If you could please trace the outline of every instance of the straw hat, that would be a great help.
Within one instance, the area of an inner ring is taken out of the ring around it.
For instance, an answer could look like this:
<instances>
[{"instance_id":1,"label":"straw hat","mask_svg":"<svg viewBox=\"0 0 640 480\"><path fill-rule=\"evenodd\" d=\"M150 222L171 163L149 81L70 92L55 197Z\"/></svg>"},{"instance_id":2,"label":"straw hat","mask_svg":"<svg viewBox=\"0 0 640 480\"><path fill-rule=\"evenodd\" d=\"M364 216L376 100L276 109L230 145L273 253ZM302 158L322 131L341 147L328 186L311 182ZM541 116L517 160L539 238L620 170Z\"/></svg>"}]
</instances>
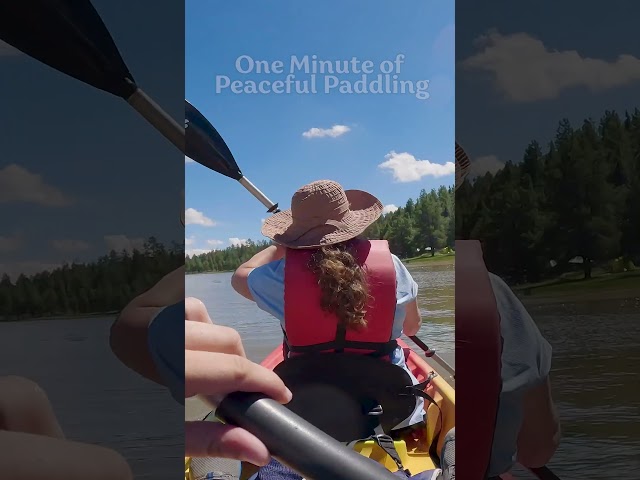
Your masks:
<instances>
[{"instance_id":1,"label":"straw hat","mask_svg":"<svg viewBox=\"0 0 640 480\"><path fill-rule=\"evenodd\" d=\"M455 144L455 188L456 190L461 186L464 181L470 170L471 163L469 158L465 151L461 148L457 142Z\"/></svg>"},{"instance_id":2,"label":"straw hat","mask_svg":"<svg viewBox=\"0 0 640 480\"><path fill-rule=\"evenodd\" d=\"M378 199L365 191L357 190L344 190L342 186L336 182L328 180L318 180L302 187L292 197L291 208L273 215L264 222L261 230L263 235L289 248L315 248L340 243L357 237L382 214L383 206Z\"/></svg>"}]
</instances>

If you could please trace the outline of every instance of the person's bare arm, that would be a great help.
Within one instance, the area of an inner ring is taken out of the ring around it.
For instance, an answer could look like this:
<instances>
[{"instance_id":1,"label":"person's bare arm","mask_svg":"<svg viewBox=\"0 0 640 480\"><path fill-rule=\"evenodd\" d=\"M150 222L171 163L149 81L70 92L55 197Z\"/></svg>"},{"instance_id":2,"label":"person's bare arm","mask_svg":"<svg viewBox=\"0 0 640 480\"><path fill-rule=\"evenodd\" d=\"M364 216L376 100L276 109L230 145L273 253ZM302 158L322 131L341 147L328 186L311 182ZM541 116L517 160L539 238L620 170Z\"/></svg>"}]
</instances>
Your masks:
<instances>
[{"instance_id":1,"label":"person's bare arm","mask_svg":"<svg viewBox=\"0 0 640 480\"><path fill-rule=\"evenodd\" d=\"M175 304L183 300L185 294L184 283L185 267L181 266L161 279L157 284L131 301L122 311L112 326L110 336L110 346L114 354L128 367L145 377L159 384L164 384L157 371L147 345L148 339L147 335L150 322L160 309L166 306Z\"/></svg>"},{"instance_id":2,"label":"person's bare arm","mask_svg":"<svg viewBox=\"0 0 640 480\"><path fill-rule=\"evenodd\" d=\"M403 326L403 333L408 336L413 336L417 334L421 326L422 322L417 302L417 299L415 299L406 305L406 314Z\"/></svg>"},{"instance_id":3,"label":"person's bare arm","mask_svg":"<svg viewBox=\"0 0 640 480\"><path fill-rule=\"evenodd\" d=\"M254 301L248 286L248 277L253 269L274 261L279 260L285 256L286 248L280 245L272 245L255 254L251 259L239 266L232 276L231 284L235 291L247 299Z\"/></svg>"},{"instance_id":4,"label":"person's bare arm","mask_svg":"<svg viewBox=\"0 0 640 480\"><path fill-rule=\"evenodd\" d=\"M552 399L549 377L545 381L526 392L523 405L523 422L519 433L517 445L517 461L528 468L537 468L546 465L557 450L560 440L560 425L557 413Z\"/></svg>"},{"instance_id":5,"label":"person's bare arm","mask_svg":"<svg viewBox=\"0 0 640 480\"><path fill-rule=\"evenodd\" d=\"M133 476L130 468L122 456L112 450L103 447L27 433L0 431L0 470L2 478L9 478L13 480L31 480L37 478L45 478L49 480L85 480L89 478L93 480L132 480Z\"/></svg>"}]
</instances>

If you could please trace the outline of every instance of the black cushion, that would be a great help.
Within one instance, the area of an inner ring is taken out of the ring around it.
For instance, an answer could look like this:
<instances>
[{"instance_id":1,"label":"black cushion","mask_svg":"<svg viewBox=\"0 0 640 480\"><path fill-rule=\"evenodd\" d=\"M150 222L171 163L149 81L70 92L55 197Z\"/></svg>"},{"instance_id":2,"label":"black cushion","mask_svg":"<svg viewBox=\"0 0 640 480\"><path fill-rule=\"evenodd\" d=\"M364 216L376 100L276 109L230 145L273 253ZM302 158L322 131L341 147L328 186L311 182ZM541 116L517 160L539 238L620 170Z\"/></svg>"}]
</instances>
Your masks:
<instances>
[{"instance_id":1,"label":"black cushion","mask_svg":"<svg viewBox=\"0 0 640 480\"><path fill-rule=\"evenodd\" d=\"M411 378L404 369L383 360L359 354L339 353L312 353L292 357L279 364L274 370L293 393L293 400L285 406L340 442L348 442L373 435L376 426L380 425L386 434L411 414L415 408L416 398L407 390L412 384ZM367 415L378 406L382 406L382 415Z\"/></svg>"}]
</instances>

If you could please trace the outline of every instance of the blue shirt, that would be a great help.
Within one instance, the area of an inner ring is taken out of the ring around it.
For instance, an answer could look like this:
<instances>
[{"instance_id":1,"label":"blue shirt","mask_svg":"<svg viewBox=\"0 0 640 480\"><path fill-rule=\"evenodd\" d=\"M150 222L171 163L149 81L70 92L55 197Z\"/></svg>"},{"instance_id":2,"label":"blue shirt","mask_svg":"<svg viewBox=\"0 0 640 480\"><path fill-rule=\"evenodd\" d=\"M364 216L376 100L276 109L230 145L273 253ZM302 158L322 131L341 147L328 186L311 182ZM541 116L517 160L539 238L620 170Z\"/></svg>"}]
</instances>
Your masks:
<instances>
[{"instance_id":1,"label":"blue shirt","mask_svg":"<svg viewBox=\"0 0 640 480\"><path fill-rule=\"evenodd\" d=\"M254 300L259 308L269 313L279 320L282 328L284 329L284 282L285 258L253 269L248 276L248 286ZM393 261L396 273L396 300L397 300L392 333L392 340L401 337L407 304L417 298L418 286L404 265L396 256L392 254Z\"/></svg>"},{"instance_id":2,"label":"blue shirt","mask_svg":"<svg viewBox=\"0 0 640 480\"><path fill-rule=\"evenodd\" d=\"M147 335L149 351L159 374L175 400L184 405L185 379L185 351L184 340L185 318L185 302L184 300L173 305L165 307L158 311L149 324Z\"/></svg>"},{"instance_id":3,"label":"blue shirt","mask_svg":"<svg viewBox=\"0 0 640 480\"><path fill-rule=\"evenodd\" d=\"M544 339L533 320L516 296L503 280L495 275L489 274L501 320L501 334L503 338L502 367L501 375L503 384L500 399L489 470L490 476L496 476L511 470L515 462L517 451L517 439L523 417L522 405L524 393L531 388L545 380L549 373L551 366L552 349L549 343Z\"/></svg>"}]
</instances>

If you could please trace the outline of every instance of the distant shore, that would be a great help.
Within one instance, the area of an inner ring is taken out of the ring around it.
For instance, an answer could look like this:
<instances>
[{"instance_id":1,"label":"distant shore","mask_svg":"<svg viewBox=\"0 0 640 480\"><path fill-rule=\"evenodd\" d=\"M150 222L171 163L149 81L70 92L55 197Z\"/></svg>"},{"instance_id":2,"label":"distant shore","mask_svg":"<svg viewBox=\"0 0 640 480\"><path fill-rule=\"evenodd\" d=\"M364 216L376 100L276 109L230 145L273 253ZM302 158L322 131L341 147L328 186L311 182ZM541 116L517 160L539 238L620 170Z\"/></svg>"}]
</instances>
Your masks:
<instances>
[{"instance_id":1,"label":"distant shore","mask_svg":"<svg viewBox=\"0 0 640 480\"><path fill-rule=\"evenodd\" d=\"M185 275L189 275L206 274L225 273L234 272L234 270L224 270L220 271L214 270L207 270L209 271L193 272L185 272Z\"/></svg>"},{"instance_id":2,"label":"distant shore","mask_svg":"<svg viewBox=\"0 0 640 480\"><path fill-rule=\"evenodd\" d=\"M420 256L406 259L401 259L404 264L412 266L417 265L424 265L428 264L432 265L455 264L455 253L446 253L444 254L436 254L435 256L431 256L431 254L424 254Z\"/></svg>"},{"instance_id":3,"label":"distant shore","mask_svg":"<svg viewBox=\"0 0 640 480\"><path fill-rule=\"evenodd\" d=\"M120 311L106 311L104 312L97 312L77 314L66 314L54 315L35 317L24 317L20 318L4 319L0 318L0 323L6 322L7 323L11 322L34 321L59 320L63 320L84 319L100 317L115 317Z\"/></svg>"},{"instance_id":4,"label":"distant shore","mask_svg":"<svg viewBox=\"0 0 640 480\"><path fill-rule=\"evenodd\" d=\"M536 284L518 285L512 286L513 290L527 308L556 308L561 309L570 306L584 310L590 309L611 308L612 302L619 309L626 311L638 311L640 307L640 269L627 272L619 273L600 274L589 280L565 279L560 278ZM78 314L64 314L36 317L31 317L0 319L0 323L7 322L50 320L83 319L101 317L115 317L119 311L106 311ZM432 256L428 255L401 260L408 266L436 265L455 264L455 254L443 254ZM192 274L226 273L224 272L192 272Z\"/></svg>"},{"instance_id":5,"label":"distant shore","mask_svg":"<svg viewBox=\"0 0 640 480\"><path fill-rule=\"evenodd\" d=\"M640 271L633 271L615 274L603 274L588 280L573 280L559 279L535 285L514 286L513 290L525 306L533 311L548 311L555 314L560 314L565 311L589 313L614 313L632 313L640 311Z\"/></svg>"}]
</instances>

